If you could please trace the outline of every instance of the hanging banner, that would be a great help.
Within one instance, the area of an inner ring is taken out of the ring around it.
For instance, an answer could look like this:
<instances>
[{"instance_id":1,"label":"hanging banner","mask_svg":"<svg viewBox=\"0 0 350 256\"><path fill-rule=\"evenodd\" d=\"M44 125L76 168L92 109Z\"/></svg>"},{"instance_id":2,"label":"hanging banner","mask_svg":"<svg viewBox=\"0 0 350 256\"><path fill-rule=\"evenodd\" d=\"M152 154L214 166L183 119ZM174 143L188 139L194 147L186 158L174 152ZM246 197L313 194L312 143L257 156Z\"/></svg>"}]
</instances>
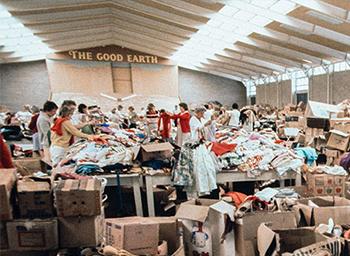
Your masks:
<instances>
[{"instance_id":1,"label":"hanging banner","mask_svg":"<svg viewBox=\"0 0 350 256\"><path fill-rule=\"evenodd\" d=\"M152 55L117 46L113 46L98 47L85 49L73 50L51 54L47 57L54 59L69 59L74 60L93 61L116 62L138 63L145 64L168 64L169 60L155 55Z\"/></svg>"}]
</instances>

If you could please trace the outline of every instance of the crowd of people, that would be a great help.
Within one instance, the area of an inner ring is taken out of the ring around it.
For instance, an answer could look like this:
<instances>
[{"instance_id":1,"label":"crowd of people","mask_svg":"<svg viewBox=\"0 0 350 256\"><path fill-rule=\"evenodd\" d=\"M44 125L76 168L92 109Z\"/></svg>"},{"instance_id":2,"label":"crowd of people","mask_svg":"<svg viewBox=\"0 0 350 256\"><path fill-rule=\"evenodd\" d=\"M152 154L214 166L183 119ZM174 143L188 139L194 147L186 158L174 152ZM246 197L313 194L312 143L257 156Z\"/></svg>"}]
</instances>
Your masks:
<instances>
[{"instance_id":1,"label":"crowd of people","mask_svg":"<svg viewBox=\"0 0 350 256\"><path fill-rule=\"evenodd\" d=\"M62 160L69 146L74 143L74 139L83 138L90 140L96 140L100 136L95 132L95 128L107 123L111 123L116 127L120 129L132 129L136 128L143 129L149 137L160 137L165 141L170 141L181 147L186 141L197 141L202 140L215 142L215 132L219 126L225 126L242 127L250 130L254 129L255 115L254 111L249 109L240 111L238 106L235 102L230 109L215 102L209 102L201 106L197 106L190 110L186 103L182 102L171 111L164 109L158 110L154 104L149 103L146 109L142 108L138 113L132 105L125 111L123 106L119 105L107 113L103 113L98 106L88 106L82 103L77 106L76 102L69 100L65 100L60 107L52 101L47 101L40 110L37 106L30 106L26 105L23 110L16 113L6 113L3 123L2 132L4 137L23 131L30 131L31 133L33 148L33 152L41 156L44 161L55 166Z\"/></svg>"}]
</instances>

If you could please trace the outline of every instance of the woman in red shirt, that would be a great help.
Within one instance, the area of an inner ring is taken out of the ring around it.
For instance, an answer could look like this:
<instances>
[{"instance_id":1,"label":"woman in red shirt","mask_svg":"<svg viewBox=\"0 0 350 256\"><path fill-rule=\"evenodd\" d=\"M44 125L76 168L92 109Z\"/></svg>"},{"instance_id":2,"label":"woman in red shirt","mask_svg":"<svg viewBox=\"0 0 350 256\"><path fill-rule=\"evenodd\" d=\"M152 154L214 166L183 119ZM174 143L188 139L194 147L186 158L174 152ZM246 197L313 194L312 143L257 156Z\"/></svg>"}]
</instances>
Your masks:
<instances>
[{"instance_id":1,"label":"woman in red shirt","mask_svg":"<svg viewBox=\"0 0 350 256\"><path fill-rule=\"evenodd\" d=\"M172 119L177 119L178 121L176 143L178 146L182 146L184 143L190 139L190 120L191 116L188 110L188 107L186 103L180 103L179 105L180 109L180 113L171 116Z\"/></svg>"}]
</instances>

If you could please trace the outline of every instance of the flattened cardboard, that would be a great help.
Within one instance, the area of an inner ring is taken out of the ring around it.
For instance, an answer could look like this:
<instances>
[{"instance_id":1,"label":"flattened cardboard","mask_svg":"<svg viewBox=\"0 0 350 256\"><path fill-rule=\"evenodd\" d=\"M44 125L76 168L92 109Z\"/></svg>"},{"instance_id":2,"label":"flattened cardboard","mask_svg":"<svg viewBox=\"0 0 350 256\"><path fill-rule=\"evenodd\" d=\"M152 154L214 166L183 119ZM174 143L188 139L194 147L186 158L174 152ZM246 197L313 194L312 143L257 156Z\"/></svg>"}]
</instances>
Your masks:
<instances>
[{"instance_id":1,"label":"flattened cardboard","mask_svg":"<svg viewBox=\"0 0 350 256\"><path fill-rule=\"evenodd\" d=\"M104 222L104 218L101 214L97 216L73 217L58 217L59 229L59 236L60 248L86 247L94 247L100 244L102 241Z\"/></svg>"},{"instance_id":2,"label":"flattened cardboard","mask_svg":"<svg viewBox=\"0 0 350 256\"><path fill-rule=\"evenodd\" d=\"M192 255L193 251L192 238L193 227L199 223L203 223L203 230L205 230L208 237L206 243L212 243L207 247L212 249L208 254L222 256L231 255L235 250L235 235L233 230L225 234L225 231L228 226L230 221L234 221L234 215L235 207L225 202L216 200L204 199L199 199L197 200L192 200L181 204L179 209L175 217L182 220L184 235L184 242L186 255Z\"/></svg>"},{"instance_id":3,"label":"flattened cardboard","mask_svg":"<svg viewBox=\"0 0 350 256\"><path fill-rule=\"evenodd\" d=\"M147 161L156 159L159 160L167 158L171 156L171 153L173 149L173 146L168 142L164 142L166 143L153 143L149 144L141 145L141 151L140 149L141 159L143 161Z\"/></svg>"},{"instance_id":4,"label":"flattened cardboard","mask_svg":"<svg viewBox=\"0 0 350 256\"><path fill-rule=\"evenodd\" d=\"M9 220L13 219L12 212L12 206L10 201L11 199L11 194L17 178L16 176L17 172L16 169L0 169L1 176L0 183L0 220Z\"/></svg>"},{"instance_id":5,"label":"flattened cardboard","mask_svg":"<svg viewBox=\"0 0 350 256\"><path fill-rule=\"evenodd\" d=\"M312 226L322 224L327 224L329 218L333 218L334 222L340 225L350 223L350 200L340 197L323 196L325 197L316 197L305 199L300 199L294 207L295 212L299 214L298 219L299 224L302 225ZM315 208L308 206L308 201L310 200L320 207L319 208ZM306 223L301 223L300 220L305 220Z\"/></svg>"},{"instance_id":6,"label":"flattened cardboard","mask_svg":"<svg viewBox=\"0 0 350 256\"><path fill-rule=\"evenodd\" d=\"M253 213L246 213L241 219L236 219L235 223L236 245L236 250L240 256L247 256L254 255L257 251L257 232L259 227L261 223L269 223L272 227L277 229L286 228L294 228L298 225L295 217L295 213L291 212L255 212Z\"/></svg>"},{"instance_id":7,"label":"flattened cardboard","mask_svg":"<svg viewBox=\"0 0 350 256\"><path fill-rule=\"evenodd\" d=\"M24 220L18 220L12 221L7 223L7 230L9 245L10 250L15 250L22 251L29 250L33 251L38 250L53 250L58 248L58 234L57 219L53 218L54 219L46 219Z\"/></svg>"},{"instance_id":8,"label":"flattened cardboard","mask_svg":"<svg viewBox=\"0 0 350 256\"><path fill-rule=\"evenodd\" d=\"M70 180L60 181L54 190L56 202L57 214L59 217L80 216L93 216L101 214L102 201L101 190L101 181L97 179L86 179L82 180Z\"/></svg>"},{"instance_id":9,"label":"flattened cardboard","mask_svg":"<svg viewBox=\"0 0 350 256\"><path fill-rule=\"evenodd\" d=\"M335 130L331 130L330 132L330 136L327 142L327 147L340 150L343 151L347 151L349 144L350 139L350 135L341 131Z\"/></svg>"},{"instance_id":10,"label":"flattened cardboard","mask_svg":"<svg viewBox=\"0 0 350 256\"><path fill-rule=\"evenodd\" d=\"M40 159L38 158L23 158L21 159L15 159L13 162L16 167L20 170L19 172L23 175L31 175L36 172L41 171L41 166ZM22 173L23 172L25 173Z\"/></svg>"},{"instance_id":11,"label":"flattened cardboard","mask_svg":"<svg viewBox=\"0 0 350 256\"><path fill-rule=\"evenodd\" d=\"M342 249L342 243L337 239L333 239L327 238L316 232L311 228L278 229L274 229L270 227L263 222L258 229L258 250L260 256L271 255L291 255L312 255L317 252L322 254L316 254L319 255L329 255L320 253L328 251L323 248L331 248L332 255L341 255L340 253Z\"/></svg>"},{"instance_id":12,"label":"flattened cardboard","mask_svg":"<svg viewBox=\"0 0 350 256\"><path fill-rule=\"evenodd\" d=\"M50 185L48 182L37 182L30 180L21 180L17 182L18 202L21 218L47 218L53 216L53 202Z\"/></svg>"},{"instance_id":13,"label":"flattened cardboard","mask_svg":"<svg viewBox=\"0 0 350 256\"><path fill-rule=\"evenodd\" d=\"M157 252L159 237L159 224L151 219L139 217L125 217L127 218L107 219L105 221L105 233L106 245L110 245L116 248L120 248L128 251L131 253L138 255L156 254Z\"/></svg>"}]
</instances>

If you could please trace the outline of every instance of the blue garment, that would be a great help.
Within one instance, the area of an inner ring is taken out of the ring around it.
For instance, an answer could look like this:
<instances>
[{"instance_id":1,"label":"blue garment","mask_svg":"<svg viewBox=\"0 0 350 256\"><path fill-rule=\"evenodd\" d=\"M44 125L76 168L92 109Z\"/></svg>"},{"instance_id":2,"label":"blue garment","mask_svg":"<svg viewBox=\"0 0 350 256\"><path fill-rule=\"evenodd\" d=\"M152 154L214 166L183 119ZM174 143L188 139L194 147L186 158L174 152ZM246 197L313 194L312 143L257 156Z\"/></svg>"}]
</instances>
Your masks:
<instances>
[{"instance_id":1,"label":"blue garment","mask_svg":"<svg viewBox=\"0 0 350 256\"><path fill-rule=\"evenodd\" d=\"M295 148L295 151L297 155L303 157L306 161L306 163L310 166L312 165L317 158L318 156L315 149L310 147L302 147L300 148Z\"/></svg>"}]
</instances>

